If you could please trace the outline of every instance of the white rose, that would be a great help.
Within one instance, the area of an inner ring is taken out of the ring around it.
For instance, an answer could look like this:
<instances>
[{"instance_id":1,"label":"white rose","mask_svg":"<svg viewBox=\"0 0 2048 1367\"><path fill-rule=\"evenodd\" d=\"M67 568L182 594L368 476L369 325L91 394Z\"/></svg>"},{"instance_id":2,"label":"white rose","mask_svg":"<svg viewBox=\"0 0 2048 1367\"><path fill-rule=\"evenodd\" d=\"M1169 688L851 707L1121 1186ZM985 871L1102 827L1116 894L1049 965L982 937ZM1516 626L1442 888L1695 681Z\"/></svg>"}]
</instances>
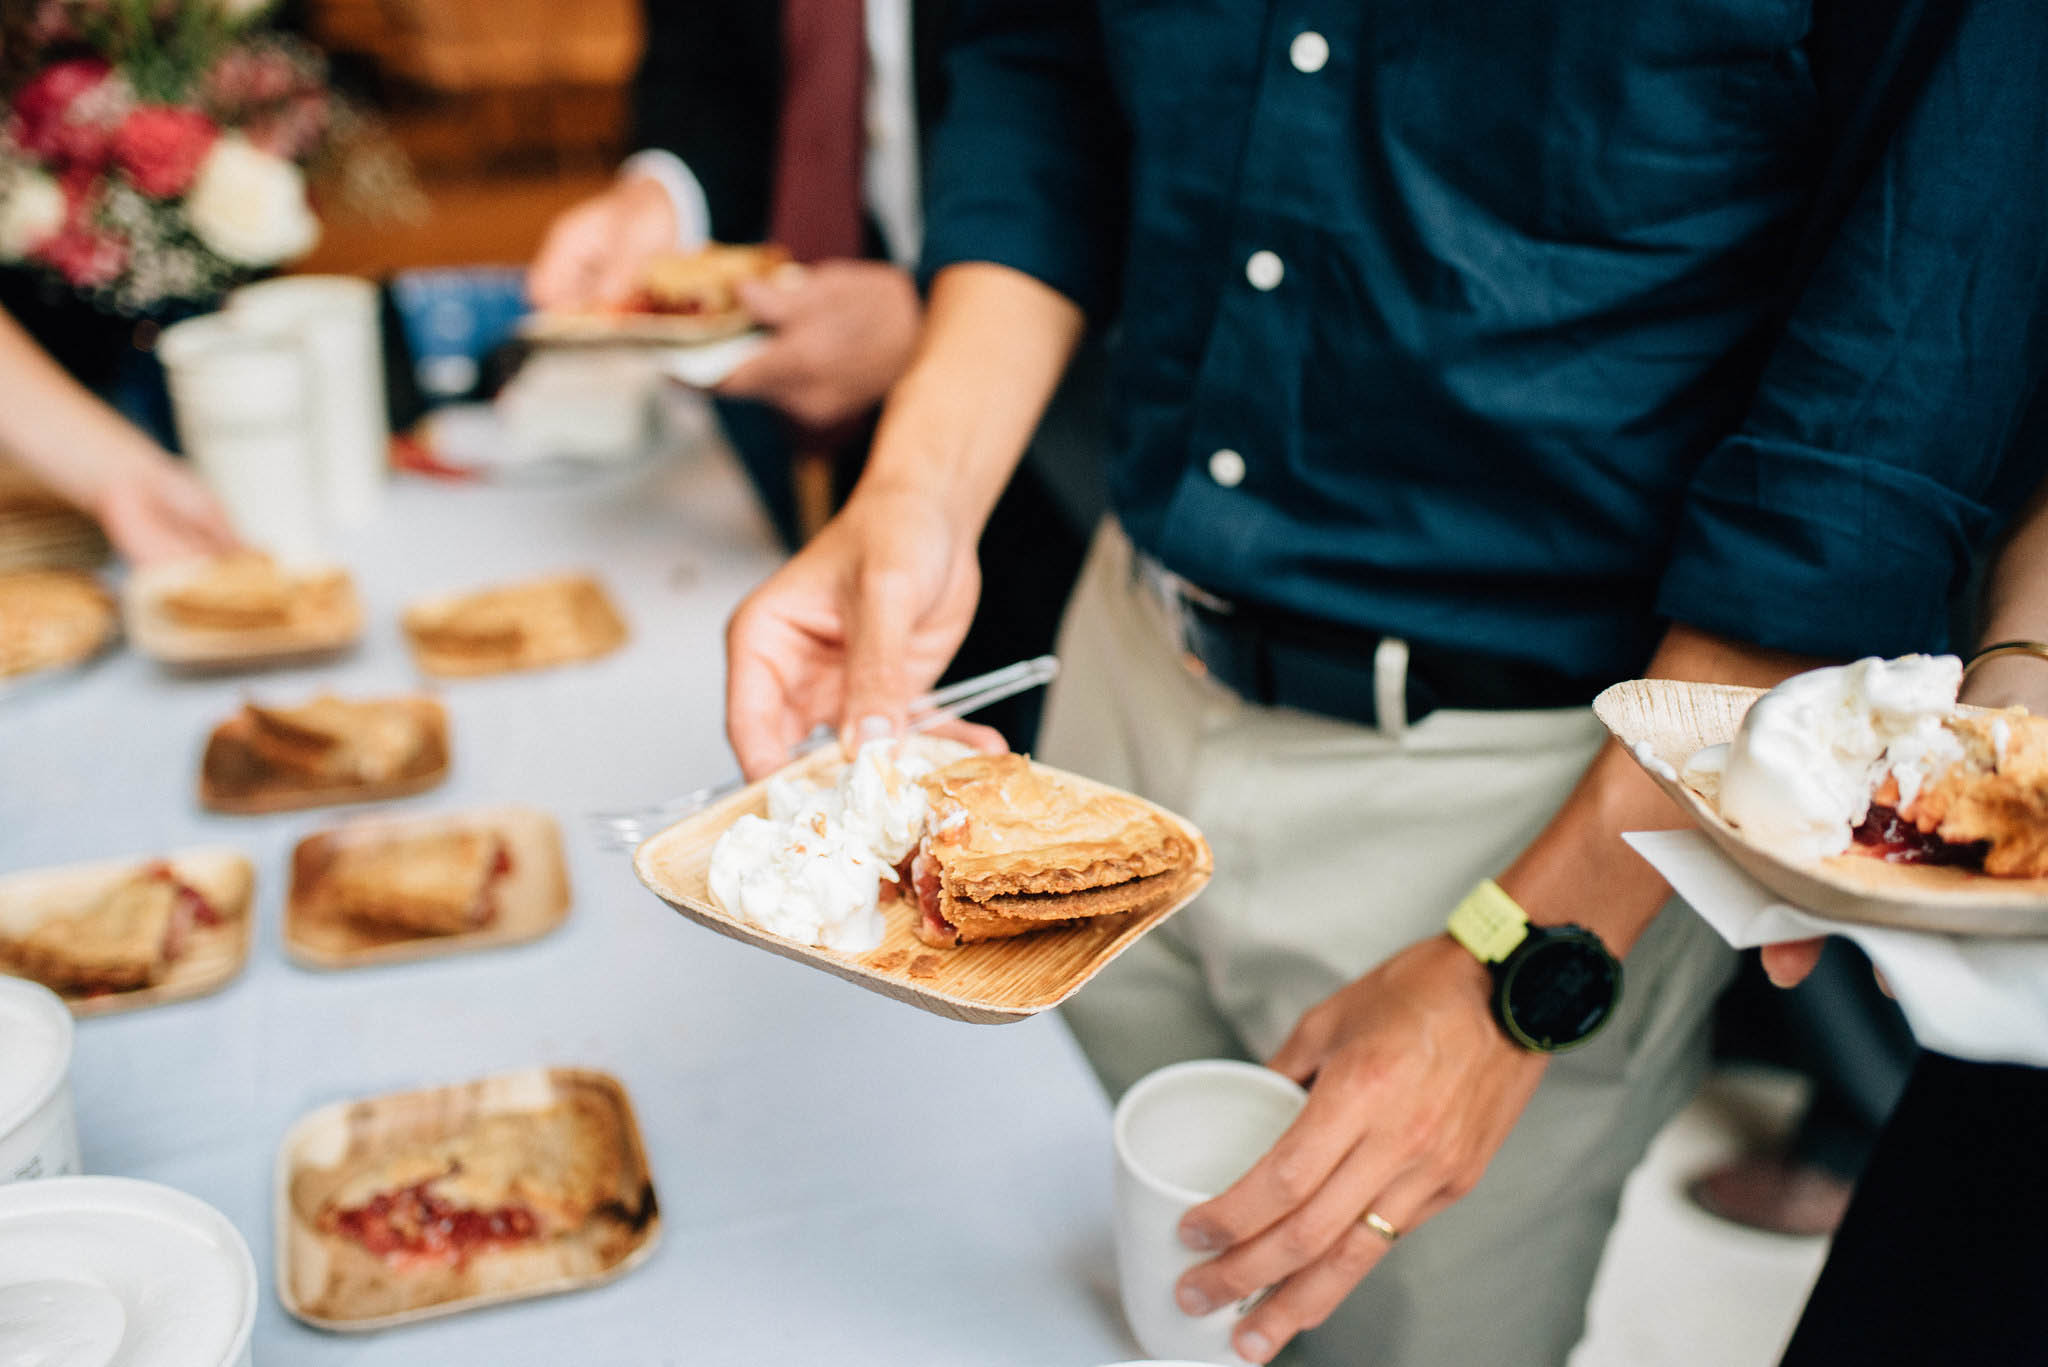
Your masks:
<instances>
[{"instance_id":1,"label":"white rose","mask_svg":"<svg viewBox=\"0 0 2048 1367\"><path fill-rule=\"evenodd\" d=\"M260 150L239 134L227 133L216 139L200 167L185 203L187 218L199 240L226 260L249 267L268 267L304 253L318 240L319 226L308 205L305 182L297 166Z\"/></svg>"},{"instance_id":2,"label":"white rose","mask_svg":"<svg viewBox=\"0 0 2048 1367\"><path fill-rule=\"evenodd\" d=\"M66 216L66 203L62 190L54 179L37 171L25 170L13 182L0 203L0 260L16 262L35 250L62 229Z\"/></svg>"}]
</instances>

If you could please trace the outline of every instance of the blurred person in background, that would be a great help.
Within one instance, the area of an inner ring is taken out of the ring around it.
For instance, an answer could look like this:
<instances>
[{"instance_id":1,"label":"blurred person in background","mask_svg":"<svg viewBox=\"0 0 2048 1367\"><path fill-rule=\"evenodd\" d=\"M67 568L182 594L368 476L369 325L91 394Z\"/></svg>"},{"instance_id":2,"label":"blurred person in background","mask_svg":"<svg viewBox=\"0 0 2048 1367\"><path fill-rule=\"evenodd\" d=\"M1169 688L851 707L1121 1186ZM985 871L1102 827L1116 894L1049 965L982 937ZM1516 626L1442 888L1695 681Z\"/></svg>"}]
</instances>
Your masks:
<instances>
[{"instance_id":1,"label":"blurred person in background","mask_svg":"<svg viewBox=\"0 0 2048 1367\"><path fill-rule=\"evenodd\" d=\"M224 511L202 484L153 440L74 380L5 311L0 314L0 457L12 458L99 522L112 544L131 562L142 564L233 549L237 540Z\"/></svg>"},{"instance_id":2,"label":"blurred person in background","mask_svg":"<svg viewBox=\"0 0 2048 1367\"><path fill-rule=\"evenodd\" d=\"M1755 954L1745 954L1737 978L1716 1008L1715 1055L1718 1062L1753 1062L1797 1072L1809 1085L1808 1099L1787 1140L1761 1143L1709 1169L1687 1184L1689 1198L1710 1213L1752 1230L1796 1237L1826 1236L1838 1227L1856 1182L1912 1068L1917 1049L1899 1007L1877 987L1868 959L1852 941L1832 940L1814 973L1790 992L1772 988Z\"/></svg>"},{"instance_id":3,"label":"blurred person in background","mask_svg":"<svg viewBox=\"0 0 2048 1367\"><path fill-rule=\"evenodd\" d=\"M649 258L711 242L779 242L807 267L800 275L747 286L744 301L773 339L715 389L723 425L783 542L794 549L851 487L864 460L875 408L909 363L923 314L912 272L922 245L921 144L944 102L938 44L947 6L935 0L699 0L646 6L647 48L634 88L633 155L609 190L566 211L551 227L530 270L530 299L540 309L581 309L617 301L630 293ZM1097 507L1071 514L1032 464L1013 478L988 526L982 549L983 608L946 677L966 677L1050 649ZM981 716L1021 750L1033 741L1041 698L1033 693L998 705ZM1085 398L1067 404L1068 424L1088 429Z\"/></svg>"},{"instance_id":4,"label":"blurred person in background","mask_svg":"<svg viewBox=\"0 0 2048 1367\"><path fill-rule=\"evenodd\" d=\"M2048 1362L2048 1331L2038 1300L2048 1277L2048 1187L2039 1168L2048 1147L2048 1069L1970 1061L1924 1051L1874 1148L1785 1357L1783 1367L1879 1367L1950 1363L2003 1367ZM1980 645L2014 641L2048 643L2048 484L2042 485L1988 576ZM2007 656L1973 666L1962 690L1962 701L1990 707L2022 706L2048 717L2048 659ZM1823 941L1769 945L1761 952L1765 969L1780 986L1798 985L1822 959ZM2036 413L2048 420L2048 398Z\"/></svg>"}]
</instances>

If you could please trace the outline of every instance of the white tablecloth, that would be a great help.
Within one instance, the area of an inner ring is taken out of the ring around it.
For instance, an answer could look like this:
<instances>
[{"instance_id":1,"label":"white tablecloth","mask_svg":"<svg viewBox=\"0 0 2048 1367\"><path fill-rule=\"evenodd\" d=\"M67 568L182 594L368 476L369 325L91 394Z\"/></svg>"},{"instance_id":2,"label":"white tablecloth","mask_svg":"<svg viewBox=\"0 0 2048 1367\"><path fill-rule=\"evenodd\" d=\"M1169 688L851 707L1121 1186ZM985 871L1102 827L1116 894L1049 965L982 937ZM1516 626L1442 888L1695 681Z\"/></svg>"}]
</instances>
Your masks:
<instances>
[{"instance_id":1,"label":"white tablecloth","mask_svg":"<svg viewBox=\"0 0 2048 1367\"><path fill-rule=\"evenodd\" d=\"M582 822L587 809L660 798L731 773L721 729L722 621L776 557L732 466L708 450L669 464L551 487L454 486L403 478L376 526L342 546L370 609L367 640L340 663L247 677L179 677L123 651L67 683L0 702L0 871L218 842L255 859L257 933L248 969L218 996L80 1024L73 1076L87 1170L165 1181L214 1203L248 1236L264 1283L254 1345L258 1367L395 1364L968 1364L1085 1367L1135 1355L1115 1308L1108 1230L1108 1108L1066 1032L1053 1017L992 1029L944 1021L693 927L638 886L624 857L597 851ZM317 974L283 958L277 929L289 846L334 810L245 819L203 814L192 797L203 736L249 692L290 700L324 685L364 695L418 686L395 617L415 595L581 565L601 570L634 630L622 652L582 668L447 684L455 768L443 787L393 807L428 811L510 800L550 809L564 826L575 904L567 926L536 944L406 966ZM286 1317L273 1289L272 1176L277 1142L299 1114L336 1099L464 1079L533 1064L588 1064L621 1076L639 1112L665 1217L662 1245L651 1261L611 1286L361 1337L324 1335Z\"/></svg>"}]
</instances>

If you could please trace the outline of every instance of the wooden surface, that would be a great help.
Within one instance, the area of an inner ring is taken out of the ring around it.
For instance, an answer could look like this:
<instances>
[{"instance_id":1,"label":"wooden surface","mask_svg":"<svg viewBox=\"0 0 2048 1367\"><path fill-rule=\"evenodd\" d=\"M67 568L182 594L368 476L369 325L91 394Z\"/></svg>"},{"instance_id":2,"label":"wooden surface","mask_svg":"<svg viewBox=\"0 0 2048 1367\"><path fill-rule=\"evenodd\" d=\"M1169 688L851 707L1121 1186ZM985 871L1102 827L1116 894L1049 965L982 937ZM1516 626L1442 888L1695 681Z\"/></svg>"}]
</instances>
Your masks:
<instances>
[{"instance_id":1,"label":"wooden surface","mask_svg":"<svg viewBox=\"0 0 2048 1367\"><path fill-rule=\"evenodd\" d=\"M363 818L306 836L294 849L283 923L283 947L293 960L313 969L341 969L430 958L526 943L556 930L570 914L571 898L558 825L549 814L529 807L503 806L448 813ZM501 836L512 868L492 886L496 913L490 923L469 932L437 935L326 914L311 895L320 873L337 849L350 842L373 842L396 835L422 835L449 828L489 830Z\"/></svg>"},{"instance_id":2,"label":"wooden surface","mask_svg":"<svg viewBox=\"0 0 2048 1367\"><path fill-rule=\"evenodd\" d=\"M1702 748L1731 741L1748 709L1763 690L1662 680L1634 680L1609 687L1593 704L1599 718L1724 854L1757 881L1794 906L1843 920L1946 933L2001 936L2048 936L2048 879L2004 879L1953 867L1901 864L1853 853L1821 860L1793 861L1772 853L1726 821L1709 795L1658 770L1653 759L1682 775L1687 761Z\"/></svg>"},{"instance_id":3,"label":"wooden surface","mask_svg":"<svg viewBox=\"0 0 2048 1367\"><path fill-rule=\"evenodd\" d=\"M571 206L610 187L616 168L608 162L588 168L560 171L528 171L485 174L422 174L421 187L427 201L427 214L417 222L370 219L340 210L323 218L321 240L307 256L292 264L293 272L317 274L352 274L378 278L406 269L484 265L525 265L533 259L552 220ZM459 128L448 135L459 142L467 135Z\"/></svg>"},{"instance_id":4,"label":"wooden surface","mask_svg":"<svg viewBox=\"0 0 2048 1367\"><path fill-rule=\"evenodd\" d=\"M932 948L916 938L917 908L900 897L884 900L885 938L877 949L857 956L786 940L726 914L710 898L708 878L712 847L741 814L766 814L766 781L762 781L648 839L635 854L635 869L644 884L686 917L719 933L827 972L866 989L936 1014L971 1023L998 1024L1021 1020L1060 1004L1138 939L1190 902L1208 881L1213 866L1209 847L1198 830L1177 815L1155 808L1185 833L1197 851L1195 863L1181 871L1178 894L1153 911L956 948ZM843 761L830 749L795 763L784 774L810 777L834 772ZM1102 784L1068 775L1082 790L1102 790Z\"/></svg>"}]
</instances>

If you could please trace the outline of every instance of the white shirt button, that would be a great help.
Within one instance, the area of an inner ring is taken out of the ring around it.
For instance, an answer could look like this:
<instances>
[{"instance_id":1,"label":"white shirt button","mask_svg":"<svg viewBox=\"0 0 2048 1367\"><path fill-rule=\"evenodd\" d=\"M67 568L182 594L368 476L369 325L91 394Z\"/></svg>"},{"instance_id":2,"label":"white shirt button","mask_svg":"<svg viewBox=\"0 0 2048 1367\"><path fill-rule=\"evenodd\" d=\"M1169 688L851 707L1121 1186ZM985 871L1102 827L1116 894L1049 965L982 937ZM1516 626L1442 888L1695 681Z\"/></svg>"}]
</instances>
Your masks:
<instances>
[{"instance_id":1,"label":"white shirt button","mask_svg":"<svg viewBox=\"0 0 2048 1367\"><path fill-rule=\"evenodd\" d=\"M1240 452L1226 448L1215 451L1209 459L1208 466L1209 474L1216 484L1224 488L1234 488L1241 484L1247 473L1246 463Z\"/></svg>"},{"instance_id":2,"label":"white shirt button","mask_svg":"<svg viewBox=\"0 0 2048 1367\"><path fill-rule=\"evenodd\" d=\"M1298 33L1289 45L1289 57L1293 66L1302 73L1313 74L1320 71L1326 64L1330 54L1329 42L1318 32L1311 30Z\"/></svg>"},{"instance_id":3,"label":"white shirt button","mask_svg":"<svg viewBox=\"0 0 2048 1367\"><path fill-rule=\"evenodd\" d=\"M1269 291L1281 284L1285 271L1284 264L1277 254L1269 250L1255 251L1248 259L1245 268L1247 279L1253 287L1261 291Z\"/></svg>"}]
</instances>

